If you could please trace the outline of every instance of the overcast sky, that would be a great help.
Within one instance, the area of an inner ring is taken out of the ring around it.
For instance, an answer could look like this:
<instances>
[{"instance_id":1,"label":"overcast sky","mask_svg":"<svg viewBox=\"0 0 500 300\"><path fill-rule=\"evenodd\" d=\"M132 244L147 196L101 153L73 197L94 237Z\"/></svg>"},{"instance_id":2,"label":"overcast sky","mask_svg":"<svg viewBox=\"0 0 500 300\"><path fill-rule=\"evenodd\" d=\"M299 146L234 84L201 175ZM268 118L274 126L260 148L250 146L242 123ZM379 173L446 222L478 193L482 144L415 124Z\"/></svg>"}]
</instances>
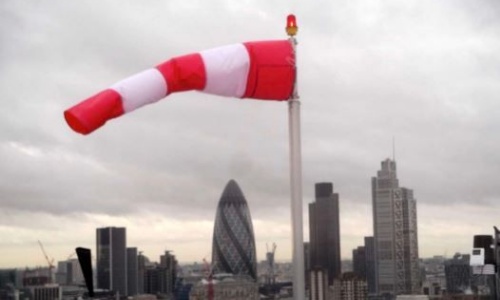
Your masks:
<instances>
[{"instance_id":1,"label":"overcast sky","mask_svg":"<svg viewBox=\"0 0 500 300\"><path fill-rule=\"evenodd\" d=\"M302 133L304 200L304 238L308 240L307 204L313 200L315 182L332 182L340 197L342 258L350 258L352 249L362 244L364 236L372 235L371 176L375 176L381 161L393 155L392 140L396 140L396 160L401 185L413 189L417 201L420 256L451 255L456 252L470 252L473 234L492 234L492 225L500 225L498 204L500 200L500 2L496 0L379 0L296 1L274 0L180 0L122 1L2 0L0 10L0 267L47 265L36 240L42 241L49 256L57 261L66 259L76 246L95 248L95 228L105 226L127 226L127 246L135 246L154 261L165 249L172 250L181 262L210 260L213 224L217 202L227 182L235 178L247 198L253 220L259 261L265 257L266 243L276 242L278 260L291 259L287 103L231 99L194 92L179 93L113 121L87 137L72 132L63 121L63 110L124 78L176 56L229 44L254 40L283 39L286 14L296 13L299 27L298 42L299 91L302 103Z\"/></svg>"}]
</instances>

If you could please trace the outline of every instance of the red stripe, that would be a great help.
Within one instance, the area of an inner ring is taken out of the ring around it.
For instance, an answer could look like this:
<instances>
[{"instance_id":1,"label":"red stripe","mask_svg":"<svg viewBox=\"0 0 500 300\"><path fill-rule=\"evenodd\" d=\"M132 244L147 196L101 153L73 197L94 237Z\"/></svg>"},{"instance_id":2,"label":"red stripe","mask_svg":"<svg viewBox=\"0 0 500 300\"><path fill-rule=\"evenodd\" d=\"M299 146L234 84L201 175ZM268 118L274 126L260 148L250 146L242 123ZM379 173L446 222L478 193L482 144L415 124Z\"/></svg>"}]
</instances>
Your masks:
<instances>
[{"instance_id":1,"label":"red stripe","mask_svg":"<svg viewBox=\"0 0 500 300\"><path fill-rule=\"evenodd\" d=\"M190 90L203 90L206 83L206 74L204 65L200 53L196 53L173 58L157 66L156 67L164 77L167 83L167 95L173 92L176 92Z\"/></svg>"},{"instance_id":2,"label":"red stripe","mask_svg":"<svg viewBox=\"0 0 500 300\"><path fill-rule=\"evenodd\" d=\"M115 118L125 113L124 112L120 95L115 91L111 89L107 89L83 101L64 112L64 116L69 126L75 131L82 134L88 134L105 124L110 119Z\"/></svg>"},{"instance_id":3,"label":"red stripe","mask_svg":"<svg viewBox=\"0 0 500 300\"><path fill-rule=\"evenodd\" d=\"M248 77L246 90L243 98L252 98L268 100L288 100L292 95L295 77L295 58L292 47L289 41L284 40L272 41L250 42L244 43L248 51L250 58L250 68Z\"/></svg>"}]
</instances>

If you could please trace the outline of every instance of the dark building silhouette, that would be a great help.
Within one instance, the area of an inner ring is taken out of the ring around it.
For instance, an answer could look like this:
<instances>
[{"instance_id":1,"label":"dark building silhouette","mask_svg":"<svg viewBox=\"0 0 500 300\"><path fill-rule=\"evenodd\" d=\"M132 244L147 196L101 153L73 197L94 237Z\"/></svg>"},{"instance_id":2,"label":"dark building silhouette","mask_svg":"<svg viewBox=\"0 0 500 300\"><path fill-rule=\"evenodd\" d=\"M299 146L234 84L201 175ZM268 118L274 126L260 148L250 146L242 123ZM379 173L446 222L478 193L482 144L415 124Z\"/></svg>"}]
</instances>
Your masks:
<instances>
[{"instance_id":1,"label":"dark building silhouette","mask_svg":"<svg viewBox=\"0 0 500 300\"><path fill-rule=\"evenodd\" d=\"M364 240L365 256L365 260L366 266L365 264L366 277L368 293L370 295L376 295L376 280L375 275L376 277L375 266L375 254L374 237L365 237Z\"/></svg>"},{"instance_id":2,"label":"dark building silhouette","mask_svg":"<svg viewBox=\"0 0 500 300\"><path fill-rule=\"evenodd\" d=\"M333 183L317 183L315 186L315 202L309 204L309 219L310 241L310 267L313 269L326 269L329 286L333 284L333 280L341 275L340 242L339 205L339 195L333 192Z\"/></svg>"},{"instance_id":3,"label":"dark building silhouette","mask_svg":"<svg viewBox=\"0 0 500 300\"><path fill-rule=\"evenodd\" d=\"M96 231L96 247L97 269L97 288L111 290L119 292L123 296L128 295L127 288L127 262L126 239L126 228L108 227L104 228L98 228Z\"/></svg>"},{"instance_id":4,"label":"dark building silhouette","mask_svg":"<svg viewBox=\"0 0 500 300\"><path fill-rule=\"evenodd\" d=\"M256 281L256 255L255 242L252 222L250 212L245 198L239 186L234 180L230 180L227 184L218 203L214 227L212 250L212 267L213 273L228 273L238 275L247 275Z\"/></svg>"},{"instance_id":5,"label":"dark building silhouette","mask_svg":"<svg viewBox=\"0 0 500 300\"><path fill-rule=\"evenodd\" d=\"M462 255L457 252L452 259L446 260L444 264L445 272L447 294L464 294L467 290L471 288L471 282L472 274L470 264L470 254Z\"/></svg>"},{"instance_id":6,"label":"dark building silhouette","mask_svg":"<svg viewBox=\"0 0 500 300\"><path fill-rule=\"evenodd\" d=\"M353 273L357 278L362 280L366 280L366 256L365 247L363 246L358 246L355 250L354 248L352 252L353 268Z\"/></svg>"},{"instance_id":7,"label":"dark building silhouette","mask_svg":"<svg viewBox=\"0 0 500 300\"><path fill-rule=\"evenodd\" d=\"M128 295L133 296L139 294L139 284L138 261L138 251L135 247L133 248L127 248L127 279Z\"/></svg>"}]
</instances>

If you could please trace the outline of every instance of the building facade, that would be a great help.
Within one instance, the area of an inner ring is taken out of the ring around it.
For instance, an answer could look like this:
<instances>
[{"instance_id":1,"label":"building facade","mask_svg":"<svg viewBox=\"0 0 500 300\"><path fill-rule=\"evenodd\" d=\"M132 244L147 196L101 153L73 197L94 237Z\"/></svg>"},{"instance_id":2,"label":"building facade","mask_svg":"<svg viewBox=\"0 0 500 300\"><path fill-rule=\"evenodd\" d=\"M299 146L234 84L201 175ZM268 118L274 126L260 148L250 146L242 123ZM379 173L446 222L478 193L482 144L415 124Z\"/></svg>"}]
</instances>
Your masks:
<instances>
[{"instance_id":1,"label":"building facade","mask_svg":"<svg viewBox=\"0 0 500 300\"><path fill-rule=\"evenodd\" d=\"M126 238L126 228L110 227L98 228L96 231L96 258L97 272L96 276L98 289L103 289L116 291L123 296L128 295L127 286L127 261Z\"/></svg>"},{"instance_id":2,"label":"building facade","mask_svg":"<svg viewBox=\"0 0 500 300\"><path fill-rule=\"evenodd\" d=\"M246 275L255 280L257 279L257 267L255 241L253 227L250 212L245 198L239 186L234 180L230 180L227 184L218 203L214 227L212 250L212 270L214 274L221 273L227 273L237 275Z\"/></svg>"},{"instance_id":3,"label":"building facade","mask_svg":"<svg viewBox=\"0 0 500 300\"><path fill-rule=\"evenodd\" d=\"M333 183L317 183L315 186L315 202L309 204L309 219L310 241L310 265L311 269L325 269L327 272L328 284L333 285L333 280L341 275L340 242L339 204L339 195L333 192Z\"/></svg>"},{"instance_id":4,"label":"building facade","mask_svg":"<svg viewBox=\"0 0 500 300\"><path fill-rule=\"evenodd\" d=\"M126 249L127 253L127 284L128 296L133 296L139 294L139 282L138 259L138 251L136 247L131 247Z\"/></svg>"},{"instance_id":5,"label":"building facade","mask_svg":"<svg viewBox=\"0 0 500 300\"><path fill-rule=\"evenodd\" d=\"M357 275L352 272L348 272L341 275L342 276L334 280L333 289L333 295L332 299L339 300L368 300L367 287L366 280L360 279Z\"/></svg>"},{"instance_id":6,"label":"building facade","mask_svg":"<svg viewBox=\"0 0 500 300\"><path fill-rule=\"evenodd\" d=\"M69 259L67 260L58 262L58 265L56 275L56 283L63 285L80 285L85 284L84 278L79 264L78 259Z\"/></svg>"},{"instance_id":7,"label":"building facade","mask_svg":"<svg viewBox=\"0 0 500 300\"><path fill-rule=\"evenodd\" d=\"M358 246L357 248L352 250L353 271L354 275L358 277L359 279L366 280L367 275L366 272L366 254L365 247L363 246Z\"/></svg>"},{"instance_id":8,"label":"building facade","mask_svg":"<svg viewBox=\"0 0 500 300\"><path fill-rule=\"evenodd\" d=\"M377 294L382 295L418 294L420 290L419 263L418 248L416 202L412 190L399 186L396 169L396 161L387 159L381 163L381 170L377 171L377 176L372 178L372 191L373 211L374 233L376 282Z\"/></svg>"},{"instance_id":9,"label":"building facade","mask_svg":"<svg viewBox=\"0 0 500 300\"><path fill-rule=\"evenodd\" d=\"M247 276L235 276L226 274L226 275L217 276L212 280L204 280L195 285L191 290L189 297L190 300L204 300L208 299L219 300L260 300L259 293L258 283L253 279Z\"/></svg>"},{"instance_id":10,"label":"building facade","mask_svg":"<svg viewBox=\"0 0 500 300\"><path fill-rule=\"evenodd\" d=\"M366 266L366 277L368 293L369 296L376 295L376 282L375 257L375 253L374 238L371 236L367 237L364 237L365 258Z\"/></svg>"}]
</instances>

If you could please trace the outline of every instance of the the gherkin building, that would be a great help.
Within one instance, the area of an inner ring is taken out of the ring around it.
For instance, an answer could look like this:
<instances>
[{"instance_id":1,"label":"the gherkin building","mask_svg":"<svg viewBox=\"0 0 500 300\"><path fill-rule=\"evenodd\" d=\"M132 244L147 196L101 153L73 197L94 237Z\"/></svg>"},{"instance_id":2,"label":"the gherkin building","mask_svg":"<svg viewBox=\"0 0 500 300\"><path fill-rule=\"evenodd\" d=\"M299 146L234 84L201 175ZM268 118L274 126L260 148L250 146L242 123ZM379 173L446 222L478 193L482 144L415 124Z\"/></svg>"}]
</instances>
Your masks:
<instances>
[{"instance_id":1,"label":"the gherkin building","mask_svg":"<svg viewBox=\"0 0 500 300\"><path fill-rule=\"evenodd\" d=\"M212 251L212 269L214 274L221 273L229 273L237 275L247 275L256 281L256 254L254 234L250 213L246 200L239 186L234 180L230 180L227 184L218 203L214 228Z\"/></svg>"}]
</instances>

